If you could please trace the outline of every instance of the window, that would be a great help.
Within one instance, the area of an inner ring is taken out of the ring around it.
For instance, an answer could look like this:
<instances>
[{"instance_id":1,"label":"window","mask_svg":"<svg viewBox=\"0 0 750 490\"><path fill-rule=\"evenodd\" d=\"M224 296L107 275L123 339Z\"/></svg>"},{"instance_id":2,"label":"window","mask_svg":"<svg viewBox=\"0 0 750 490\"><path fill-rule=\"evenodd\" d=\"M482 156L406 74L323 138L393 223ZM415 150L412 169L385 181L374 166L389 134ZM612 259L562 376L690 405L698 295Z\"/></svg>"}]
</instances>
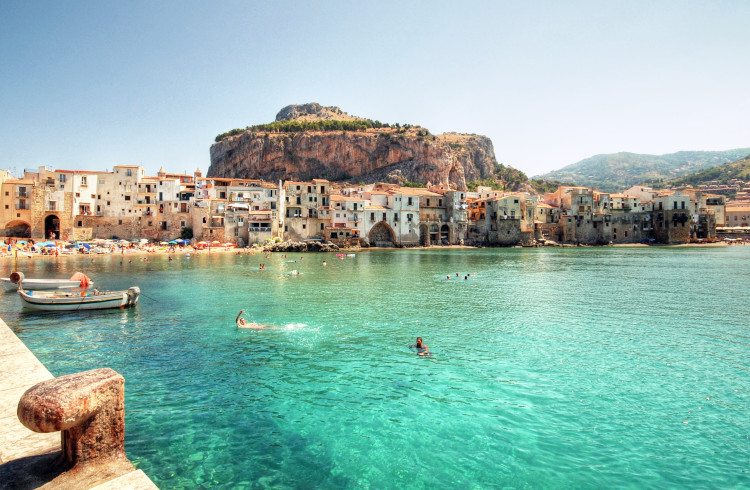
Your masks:
<instances>
[{"instance_id":1,"label":"window","mask_svg":"<svg viewBox=\"0 0 750 490\"><path fill-rule=\"evenodd\" d=\"M102 179L101 178L98 182L100 186L101 185L105 184L105 181Z\"/></svg>"},{"instance_id":2,"label":"window","mask_svg":"<svg viewBox=\"0 0 750 490\"><path fill-rule=\"evenodd\" d=\"M87 185L87 178L86 176L82 176L81 179L81 185Z\"/></svg>"},{"instance_id":3,"label":"window","mask_svg":"<svg viewBox=\"0 0 750 490\"><path fill-rule=\"evenodd\" d=\"M125 197L124 195L124 200L129 201L131 200L131 196L127 195Z\"/></svg>"},{"instance_id":4,"label":"window","mask_svg":"<svg viewBox=\"0 0 750 490\"><path fill-rule=\"evenodd\" d=\"M82 221L79 220L77 223L78 228L79 227L82 227Z\"/></svg>"},{"instance_id":5,"label":"window","mask_svg":"<svg viewBox=\"0 0 750 490\"><path fill-rule=\"evenodd\" d=\"M303 224L302 227L303 230L306 229L306 224Z\"/></svg>"},{"instance_id":6,"label":"window","mask_svg":"<svg viewBox=\"0 0 750 490\"><path fill-rule=\"evenodd\" d=\"M132 169L126 169L126 176L132 176Z\"/></svg>"},{"instance_id":7,"label":"window","mask_svg":"<svg viewBox=\"0 0 750 490\"><path fill-rule=\"evenodd\" d=\"M414 216L410 213L408 214L407 215L407 221L411 222L413 217Z\"/></svg>"},{"instance_id":8,"label":"window","mask_svg":"<svg viewBox=\"0 0 750 490\"><path fill-rule=\"evenodd\" d=\"M66 175L62 174L60 174L59 177L59 182L61 183L65 183L66 181Z\"/></svg>"},{"instance_id":9,"label":"window","mask_svg":"<svg viewBox=\"0 0 750 490\"><path fill-rule=\"evenodd\" d=\"M324 226L326 226L322 223L321 222L320 229L322 231L324 230Z\"/></svg>"},{"instance_id":10,"label":"window","mask_svg":"<svg viewBox=\"0 0 750 490\"><path fill-rule=\"evenodd\" d=\"M412 204L412 197L408 197L407 202L407 203L410 207Z\"/></svg>"},{"instance_id":11,"label":"window","mask_svg":"<svg viewBox=\"0 0 750 490\"><path fill-rule=\"evenodd\" d=\"M370 217L370 221L374 221L375 219L375 213L373 212L371 212ZM736 220L736 217L735 218Z\"/></svg>"},{"instance_id":12,"label":"window","mask_svg":"<svg viewBox=\"0 0 750 490\"><path fill-rule=\"evenodd\" d=\"M122 225L122 220L120 220L122 219L118 220L118 225Z\"/></svg>"}]
</instances>

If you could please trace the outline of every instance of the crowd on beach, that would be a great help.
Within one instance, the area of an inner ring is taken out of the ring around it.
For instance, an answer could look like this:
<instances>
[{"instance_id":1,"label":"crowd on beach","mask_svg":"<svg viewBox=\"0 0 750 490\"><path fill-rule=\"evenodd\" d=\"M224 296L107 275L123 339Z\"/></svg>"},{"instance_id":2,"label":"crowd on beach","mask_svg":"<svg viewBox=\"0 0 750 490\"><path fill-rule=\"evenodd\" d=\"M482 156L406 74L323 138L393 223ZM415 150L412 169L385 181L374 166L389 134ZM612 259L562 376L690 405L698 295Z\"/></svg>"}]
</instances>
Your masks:
<instances>
[{"instance_id":1,"label":"crowd on beach","mask_svg":"<svg viewBox=\"0 0 750 490\"><path fill-rule=\"evenodd\" d=\"M88 241L62 241L58 240L36 241L32 239L19 239L7 238L0 242L0 257L8 257L17 258L21 257L50 256L56 257L83 254L127 254L140 253L144 254L157 253L175 254L180 253L193 253L198 254L202 252L210 253L214 252L235 250L237 245L230 243L210 242L200 241L193 244L188 240L174 240L167 242L150 242L144 239L128 241L124 240L106 240L100 239Z\"/></svg>"}]
</instances>

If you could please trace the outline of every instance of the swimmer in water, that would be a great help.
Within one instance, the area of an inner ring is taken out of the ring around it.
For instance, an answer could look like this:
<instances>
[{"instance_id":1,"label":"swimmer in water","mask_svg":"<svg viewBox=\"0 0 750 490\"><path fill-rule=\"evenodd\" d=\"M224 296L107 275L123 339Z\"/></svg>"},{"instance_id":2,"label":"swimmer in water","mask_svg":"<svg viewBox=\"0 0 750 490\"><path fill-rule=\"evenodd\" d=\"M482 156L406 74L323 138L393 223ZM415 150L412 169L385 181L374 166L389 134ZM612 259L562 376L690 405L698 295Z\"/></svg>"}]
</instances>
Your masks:
<instances>
[{"instance_id":1,"label":"swimmer in water","mask_svg":"<svg viewBox=\"0 0 750 490\"><path fill-rule=\"evenodd\" d=\"M418 356L431 356L428 346L422 342L422 338L417 336L416 343L409 346L410 350L416 348Z\"/></svg>"},{"instance_id":2,"label":"swimmer in water","mask_svg":"<svg viewBox=\"0 0 750 490\"><path fill-rule=\"evenodd\" d=\"M239 313L236 319L236 323L239 328L261 329L265 328L265 327L256 323L248 323L242 315L245 309L239 311Z\"/></svg>"}]
</instances>

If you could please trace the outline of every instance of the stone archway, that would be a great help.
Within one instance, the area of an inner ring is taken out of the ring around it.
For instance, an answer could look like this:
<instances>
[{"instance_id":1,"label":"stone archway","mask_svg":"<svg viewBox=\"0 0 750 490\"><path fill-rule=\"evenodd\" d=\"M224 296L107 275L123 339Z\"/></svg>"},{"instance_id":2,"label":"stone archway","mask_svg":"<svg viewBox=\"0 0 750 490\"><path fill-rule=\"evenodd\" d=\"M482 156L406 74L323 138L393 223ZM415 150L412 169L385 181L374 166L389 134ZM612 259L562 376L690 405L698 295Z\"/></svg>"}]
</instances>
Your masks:
<instances>
[{"instance_id":1,"label":"stone archway","mask_svg":"<svg viewBox=\"0 0 750 490\"><path fill-rule=\"evenodd\" d=\"M9 237L26 238L31 238L31 229L30 225L26 222L21 220L10 221L6 226L5 231L5 236Z\"/></svg>"},{"instance_id":2,"label":"stone archway","mask_svg":"<svg viewBox=\"0 0 750 490\"><path fill-rule=\"evenodd\" d=\"M391 227L385 222L381 221L370 230L368 237L370 244L377 247L393 247L395 243L395 235Z\"/></svg>"},{"instance_id":3,"label":"stone archway","mask_svg":"<svg viewBox=\"0 0 750 490\"><path fill-rule=\"evenodd\" d=\"M45 224L44 239L60 239L60 220L58 216L54 215L48 215L45 219Z\"/></svg>"},{"instance_id":4,"label":"stone archway","mask_svg":"<svg viewBox=\"0 0 750 490\"><path fill-rule=\"evenodd\" d=\"M441 244L450 244L451 242L451 237L450 228L447 224L443 224L440 230L440 236Z\"/></svg>"}]
</instances>

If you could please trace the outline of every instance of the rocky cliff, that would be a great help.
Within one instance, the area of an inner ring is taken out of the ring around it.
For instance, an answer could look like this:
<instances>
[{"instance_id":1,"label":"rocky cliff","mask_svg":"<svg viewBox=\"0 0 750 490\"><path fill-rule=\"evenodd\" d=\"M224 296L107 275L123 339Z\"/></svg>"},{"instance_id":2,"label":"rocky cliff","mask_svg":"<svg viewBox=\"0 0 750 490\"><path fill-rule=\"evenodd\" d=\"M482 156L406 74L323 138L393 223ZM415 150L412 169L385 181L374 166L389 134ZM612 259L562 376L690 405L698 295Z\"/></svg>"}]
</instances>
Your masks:
<instances>
[{"instance_id":1,"label":"rocky cliff","mask_svg":"<svg viewBox=\"0 0 750 490\"><path fill-rule=\"evenodd\" d=\"M206 175L210 177L249 178L269 181L286 180L307 180L318 178L334 181L365 182L390 182L449 183L460 189L466 189L466 183L491 177L497 164L491 140L483 136L450 133L436 136L419 127L390 127L376 122L373 127L355 130L300 130L297 126L294 132L275 132L279 126L272 124L226 133L210 148L211 165ZM309 105L285 107L281 112L294 118L310 117ZM334 113L337 108L322 108ZM371 121L352 117L358 121Z\"/></svg>"}]
</instances>

